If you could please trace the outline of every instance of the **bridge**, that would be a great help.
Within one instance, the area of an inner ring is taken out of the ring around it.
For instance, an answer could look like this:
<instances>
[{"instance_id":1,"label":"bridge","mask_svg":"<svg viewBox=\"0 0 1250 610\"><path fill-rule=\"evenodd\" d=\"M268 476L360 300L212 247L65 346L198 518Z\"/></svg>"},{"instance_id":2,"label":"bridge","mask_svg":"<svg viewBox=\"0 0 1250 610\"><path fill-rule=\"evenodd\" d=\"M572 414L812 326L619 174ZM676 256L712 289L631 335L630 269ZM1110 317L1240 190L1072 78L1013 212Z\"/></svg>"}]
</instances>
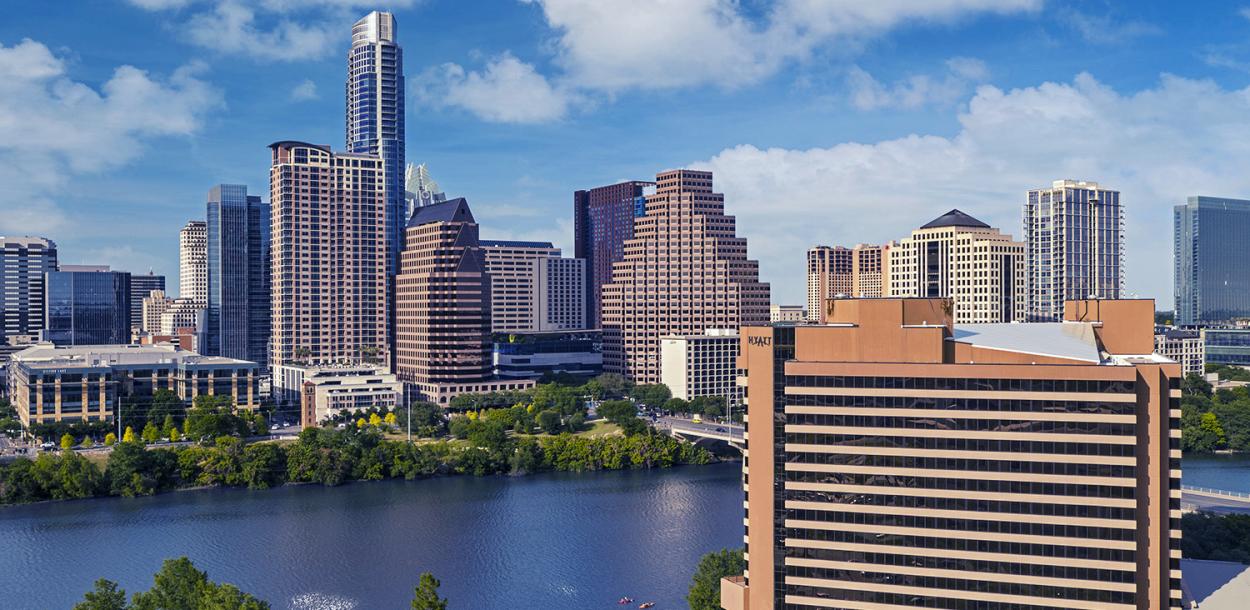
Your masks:
<instances>
[{"instance_id":1,"label":"bridge","mask_svg":"<svg viewBox=\"0 0 1250 610\"><path fill-rule=\"evenodd\" d=\"M1190 486L1182 486L1182 510L1227 513L1237 513L1250 514L1250 494L1245 493Z\"/></svg>"},{"instance_id":2,"label":"bridge","mask_svg":"<svg viewBox=\"0 0 1250 610\"><path fill-rule=\"evenodd\" d=\"M733 424L698 422L688 419L673 417L660 417L654 423L654 427L668 431L671 436L697 442L704 439L722 441L740 450L745 447L744 426L740 424Z\"/></svg>"}]
</instances>

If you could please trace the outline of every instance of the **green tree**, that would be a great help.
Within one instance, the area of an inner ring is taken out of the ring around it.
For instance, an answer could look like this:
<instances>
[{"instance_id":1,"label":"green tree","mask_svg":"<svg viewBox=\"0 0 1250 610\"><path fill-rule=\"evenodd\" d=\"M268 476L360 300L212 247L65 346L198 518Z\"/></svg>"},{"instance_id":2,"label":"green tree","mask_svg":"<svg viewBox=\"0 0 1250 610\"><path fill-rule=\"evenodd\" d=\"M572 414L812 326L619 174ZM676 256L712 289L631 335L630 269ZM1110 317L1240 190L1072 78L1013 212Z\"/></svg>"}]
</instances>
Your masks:
<instances>
[{"instance_id":1,"label":"green tree","mask_svg":"<svg viewBox=\"0 0 1250 610\"><path fill-rule=\"evenodd\" d=\"M153 393L148 412L147 420L157 425L168 422L175 418L180 419L184 417L186 412L185 403L170 389L157 389Z\"/></svg>"},{"instance_id":2,"label":"green tree","mask_svg":"<svg viewBox=\"0 0 1250 610\"><path fill-rule=\"evenodd\" d=\"M637 409L633 402L628 400L610 400L600 403L597 409L597 414L613 423L619 423L624 420L637 417Z\"/></svg>"},{"instance_id":3,"label":"green tree","mask_svg":"<svg viewBox=\"0 0 1250 610\"><path fill-rule=\"evenodd\" d=\"M538 424L544 432L550 435L558 434L561 430L562 425L559 413L554 410L544 410L539 413L537 417Z\"/></svg>"},{"instance_id":4,"label":"green tree","mask_svg":"<svg viewBox=\"0 0 1250 610\"><path fill-rule=\"evenodd\" d=\"M687 598L690 610L720 610L720 580L725 577L740 575L745 571L744 549L724 549L706 554L702 557L694 574Z\"/></svg>"},{"instance_id":5,"label":"green tree","mask_svg":"<svg viewBox=\"0 0 1250 610\"><path fill-rule=\"evenodd\" d=\"M89 436L83 436L83 437L79 445L84 448L90 448L94 446L94 440Z\"/></svg>"},{"instance_id":6,"label":"green tree","mask_svg":"<svg viewBox=\"0 0 1250 610\"><path fill-rule=\"evenodd\" d=\"M135 593L133 599L133 610L269 610L269 604L239 590L232 585L216 583L208 579L207 574L195 568L191 561L185 557L165 561L161 569L154 577L154 586L148 591Z\"/></svg>"},{"instance_id":7,"label":"green tree","mask_svg":"<svg viewBox=\"0 0 1250 610\"><path fill-rule=\"evenodd\" d=\"M1213 391L1213 387L1202 375L1191 373L1184 377L1182 381L1182 390L1183 394L1199 394L1210 397Z\"/></svg>"},{"instance_id":8,"label":"green tree","mask_svg":"<svg viewBox=\"0 0 1250 610\"><path fill-rule=\"evenodd\" d=\"M60 446L62 450L67 451L71 450L75 443L74 437L67 433L62 435L60 439Z\"/></svg>"},{"instance_id":9,"label":"green tree","mask_svg":"<svg viewBox=\"0 0 1250 610\"><path fill-rule=\"evenodd\" d=\"M667 386L663 384L646 384L635 386L632 391L631 396L644 405L655 408L663 406L672 396L671 392Z\"/></svg>"},{"instance_id":10,"label":"green tree","mask_svg":"<svg viewBox=\"0 0 1250 610\"><path fill-rule=\"evenodd\" d=\"M414 597L411 603L412 610L447 610L447 600L439 597L438 592L440 581L429 572L424 572L420 576L418 585L414 588Z\"/></svg>"},{"instance_id":11,"label":"green tree","mask_svg":"<svg viewBox=\"0 0 1250 610\"><path fill-rule=\"evenodd\" d=\"M168 430L167 437L170 442L179 442L182 437L177 427L173 427Z\"/></svg>"},{"instance_id":12,"label":"green tree","mask_svg":"<svg viewBox=\"0 0 1250 610\"><path fill-rule=\"evenodd\" d=\"M667 411L674 413L690 413L690 404L686 401L680 398L671 398L665 402L663 408Z\"/></svg>"},{"instance_id":13,"label":"green tree","mask_svg":"<svg viewBox=\"0 0 1250 610\"><path fill-rule=\"evenodd\" d=\"M160 440L161 436L160 431L150 420L144 427L141 433L141 437L145 444L150 444L155 443Z\"/></svg>"},{"instance_id":14,"label":"green tree","mask_svg":"<svg viewBox=\"0 0 1250 610\"><path fill-rule=\"evenodd\" d=\"M125 591L119 588L117 583L102 578L95 581L93 590L85 593L83 601L73 605L73 610L125 610L130 607L127 603Z\"/></svg>"},{"instance_id":15,"label":"green tree","mask_svg":"<svg viewBox=\"0 0 1250 610\"><path fill-rule=\"evenodd\" d=\"M606 398L610 399L623 397L630 391L630 384L622 375L615 373L605 373L598 376L592 380L596 385L602 394L599 398Z\"/></svg>"},{"instance_id":16,"label":"green tree","mask_svg":"<svg viewBox=\"0 0 1250 610\"><path fill-rule=\"evenodd\" d=\"M1225 433L1217 417L1213 412L1203 413L1192 444L1195 450L1201 452L1210 452L1223 448L1226 443Z\"/></svg>"}]
</instances>

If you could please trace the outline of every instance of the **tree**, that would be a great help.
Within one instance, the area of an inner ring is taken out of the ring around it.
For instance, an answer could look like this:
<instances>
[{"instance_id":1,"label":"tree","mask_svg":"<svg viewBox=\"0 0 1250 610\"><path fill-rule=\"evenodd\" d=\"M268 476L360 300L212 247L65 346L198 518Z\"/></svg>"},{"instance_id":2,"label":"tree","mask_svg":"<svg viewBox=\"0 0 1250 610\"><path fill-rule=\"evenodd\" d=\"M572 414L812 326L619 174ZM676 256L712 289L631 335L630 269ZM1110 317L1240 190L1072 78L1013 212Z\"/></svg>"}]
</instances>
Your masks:
<instances>
[{"instance_id":1,"label":"tree","mask_svg":"<svg viewBox=\"0 0 1250 610\"><path fill-rule=\"evenodd\" d=\"M122 441L124 443L134 443L137 439L132 427L127 426L124 431Z\"/></svg>"},{"instance_id":2,"label":"tree","mask_svg":"<svg viewBox=\"0 0 1250 610\"><path fill-rule=\"evenodd\" d=\"M398 418L394 412L390 412L385 415L384 421L386 424L393 427L398 424Z\"/></svg>"},{"instance_id":3,"label":"tree","mask_svg":"<svg viewBox=\"0 0 1250 610\"><path fill-rule=\"evenodd\" d=\"M597 398L623 398L629 390L629 383L622 375L614 373L604 373L591 380L602 394Z\"/></svg>"},{"instance_id":4,"label":"tree","mask_svg":"<svg viewBox=\"0 0 1250 610\"><path fill-rule=\"evenodd\" d=\"M690 610L720 610L720 580L725 577L741 575L745 570L744 549L722 549L722 550L705 554L701 559L694 575L687 597Z\"/></svg>"},{"instance_id":5,"label":"tree","mask_svg":"<svg viewBox=\"0 0 1250 610\"><path fill-rule=\"evenodd\" d=\"M232 585L216 583L208 579L207 574L195 568L191 561L185 557L165 561L161 570L154 576L154 585L149 591L134 593L133 610L269 610L269 604L239 590Z\"/></svg>"},{"instance_id":6,"label":"tree","mask_svg":"<svg viewBox=\"0 0 1250 610\"><path fill-rule=\"evenodd\" d=\"M73 606L73 610L125 610L129 607L127 603L125 591L119 588L117 583L102 578L95 581L93 590L86 593L83 601Z\"/></svg>"},{"instance_id":7,"label":"tree","mask_svg":"<svg viewBox=\"0 0 1250 610\"><path fill-rule=\"evenodd\" d=\"M412 610L447 610L448 601L438 596L438 589L441 583L429 572L424 572L420 576L418 585L414 589L414 597L411 603Z\"/></svg>"},{"instance_id":8,"label":"tree","mask_svg":"<svg viewBox=\"0 0 1250 610\"><path fill-rule=\"evenodd\" d=\"M1182 390L1183 394L1200 394L1209 397L1212 395L1213 389L1212 385L1206 381L1204 377L1198 374L1190 373L1183 378L1182 383Z\"/></svg>"},{"instance_id":9,"label":"tree","mask_svg":"<svg viewBox=\"0 0 1250 610\"><path fill-rule=\"evenodd\" d=\"M674 413L690 413L690 404L685 400L678 398L671 398L665 402L663 408L667 411Z\"/></svg>"},{"instance_id":10,"label":"tree","mask_svg":"<svg viewBox=\"0 0 1250 610\"><path fill-rule=\"evenodd\" d=\"M181 435L177 427L171 427L168 432L168 438L170 442L179 442L181 439Z\"/></svg>"},{"instance_id":11,"label":"tree","mask_svg":"<svg viewBox=\"0 0 1250 610\"><path fill-rule=\"evenodd\" d=\"M145 444L155 443L160 440L161 436L160 431L150 420L144 427L141 434L141 437Z\"/></svg>"},{"instance_id":12,"label":"tree","mask_svg":"<svg viewBox=\"0 0 1250 610\"><path fill-rule=\"evenodd\" d=\"M643 404L652 407L661 407L673 396L668 387L663 384L645 384L636 386L631 391L631 396Z\"/></svg>"},{"instance_id":13,"label":"tree","mask_svg":"<svg viewBox=\"0 0 1250 610\"><path fill-rule=\"evenodd\" d=\"M60 446L62 450L67 451L71 450L75 443L74 437L67 433L60 438Z\"/></svg>"},{"instance_id":14,"label":"tree","mask_svg":"<svg viewBox=\"0 0 1250 610\"><path fill-rule=\"evenodd\" d=\"M94 440L89 436L83 436L83 437L79 445L84 448L89 448L94 446Z\"/></svg>"},{"instance_id":15,"label":"tree","mask_svg":"<svg viewBox=\"0 0 1250 610\"><path fill-rule=\"evenodd\" d=\"M104 438L104 443L107 447L111 447L117 443L117 437L115 433L109 432Z\"/></svg>"},{"instance_id":16,"label":"tree","mask_svg":"<svg viewBox=\"0 0 1250 610\"><path fill-rule=\"evenodd\" d=\"M561 421L559 413L553 410L544 410L539 413L537 418L539 426L548 434L553 435L558 434L561 430Z\"/></svg>"},{"instance_id":17,"label":"tree","mask_svg":"<svg viewBox=\"0 0 1250 610\"><path fill-rule=\"evenodd\" d=\"M637 409L633 402L626 400L610 400L600 403L597 409L598 414L609 421L618 424L627 419L635 418L637 414Z\"/></svg>"},{"instance_id":18,"label":"tree","mask_svg":"<svg viewBox=\"0 0 1250 610\"><path fill-rule=\"evenodd\" d=\"M186 412L185 404L176 393L168 389L157 389L153 393L148 412L147 420L157 425L171 421L175 417L180 419L185 416Z\"/></svg>"},{"instance_id":19,"label":"tree","mask_svg":"<svg viewBox=\"0 0 1250 610\"><path fill-rule=\"evenodd\" d=\"M383 422L382 418L376 413L372 413L369 417L368 423L372 426L376 427L380 426Z\"/></svg>"}]
</instances>

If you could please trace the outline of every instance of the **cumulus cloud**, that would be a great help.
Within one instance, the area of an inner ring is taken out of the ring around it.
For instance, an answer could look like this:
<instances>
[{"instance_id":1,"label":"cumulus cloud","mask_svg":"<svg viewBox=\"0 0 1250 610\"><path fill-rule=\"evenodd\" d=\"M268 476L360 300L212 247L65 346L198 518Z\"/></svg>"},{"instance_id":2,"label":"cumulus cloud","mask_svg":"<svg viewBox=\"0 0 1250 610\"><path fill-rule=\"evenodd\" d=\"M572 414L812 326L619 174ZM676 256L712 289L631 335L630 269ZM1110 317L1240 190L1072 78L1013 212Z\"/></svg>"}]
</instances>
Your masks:
<instances>
[{"instance_id":1,"label":"cumulus cloud","mask_svg":"<svg viewBox=\"0 0 1250 610\"><path fill-rule=\"evenodd\" d=\"M502 123L538 123L561 119L565 116L576 96L573 92L552 84L530 64L521 61L508 52L490 60L482 71L467 71L458 64L450 63L427 70L417 80L415 89L420 99L431 104L460 107L487 121Z\"/></svg>"},{"instance_id":2,"label":"cumulus cloud","mask_svg":"<svg viewBox=\"0 0 1250 610\"><path fill-rule=\"evenodd\" d=\"M1109 15L1096 15L1075 10L1066 10L1059 13L1060 22L1078 34L1088 42L1096 44L1114 44L1141 37L1163 34L1163 30L1154 24L1134 19L1118 20Z\"/></svg>"},{"instance_id":3,"label":"cumulus cloud","mask_svg":"<svg viewBox=\"0 0 1250 610\"><path fill-rule=\"evenodd\" d=\"M1025 191L1065 178L1094 180L1121 191L1127 215L1128 290L1171 304L1171 206L1194 194L1250 197L1250 173L1243 168L1250 155L1250 89L1228 90L1210 81L1163 75L1154 87L1131 94L1120 93L1085 73L1068 82L1051 82L1009 91L982 85L959 116L960 131L951 137L916 135L870 143L850 142L809 150L761 149L748 144L730 148L692 166L714 170L718 189L726 193L728 213L738 215L740 232L750 239L751 256L761 259L765 279L773 283L776 301L803 302L805 280L802 245L873 243L899 238L952 207L960 209L1019 237Z\"/></svg>"},{"instance_id":4,"label":"cumulus cloud","mask_svg":"<svg viewBox=\"0 0 1250 610\"><path fill-rule=\"evenodd\" d=\"M199 129L207 112L223 103L220 92L198 77L204 66L193 64L179 69L165 79L129 65L118 67L98 90L67 77L65 63L41 43L27 39L11 47L0 46L0 184L0 233L37 233L51 231L62 223L62 215L53 201L73 175L120 167L140 155L148 138L190 135Z\"/></svg>"},{"instance_id":5,"label":"cumulus cloud","mask_svg":"<svg viewBox=\"0 0 1250 610\"><path fill-rule=\"evenodd\" d=\"M927 75L913 75L889 85L883 84L862 68L854 65L849 71L846 80L852 105L861 110L872 110L886 108L913 109L932 104L948 105L965 96L971 86L985 80L988 75L988 69L983 61L973 58L957 57L945 61L945 73L939 77Z\"/></svg>"},{"instance_id":6,"label":"cumulus cloud","mask_svg":"<svg viewBox=\"0 0 1250 610\"><path fill-rule=\"evenodd\" d=\"M291 92L291 99L295 101L302 101L318 99L318 94L315 82L310 79L306 79L293 88Z\"/></svg>"}]
</instances>

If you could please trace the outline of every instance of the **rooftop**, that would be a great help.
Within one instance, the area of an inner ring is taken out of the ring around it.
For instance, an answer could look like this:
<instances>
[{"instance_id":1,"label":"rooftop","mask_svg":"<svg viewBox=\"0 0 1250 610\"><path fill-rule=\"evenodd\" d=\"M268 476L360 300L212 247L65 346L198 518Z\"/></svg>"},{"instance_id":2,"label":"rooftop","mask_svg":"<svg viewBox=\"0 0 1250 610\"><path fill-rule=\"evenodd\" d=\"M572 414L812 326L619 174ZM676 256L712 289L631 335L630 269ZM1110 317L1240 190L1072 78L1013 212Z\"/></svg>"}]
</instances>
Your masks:
<instances>
[{"instance_id":1,"label":"rooftop","mask_svg":"<svg viewBox=\"0 0 1250 610\"><path fill-rule=\"evenodd\" d=\"M534 248L550 249L554 248L553 242L526 241L509 240L480 240L481 247L498 247L521 248Z\"/></svg>"},{"instance_id":2,"label":"rooftop","mask_svg":"<svg viewBox=\"0 0 1250 610\"><path fill-rule=\"evenodd\" d=\"M445 201L423 206L417 208L408 222L406 227L414 227L437 222L465 222L476 223L465 198L456 198Z\"/></svg>"},{"instance_id":3,"label":"rooftop","mask_svg":"<svg viewBox=\"0 0 1250 610\"><path fill-rule=\"evenodd\" d=\"M1057 323L996 323L955 326L952 339L980 347L1100 363L1104 361L1097 344L1093 323L1083 322L1061 322Z\"/></svg>"},{"instance_id":4,"label":"rooftop","mask_svg":"<svg viewBox=\"0 0 1250 610\"><path fill-rule=\"evenodd\" d=\"M1181 559L1183 587L1186 598L1196 603L1200 610L1230 610L1244 608L1246 598L1250 596L1250 566L1231 562L1203 560Z\"/></svg>"},{"instance_id":5,"label":"rooftop","mask_svg":"<svg viewBox=\"0 0 1250 610\"><path fill-rule=\"evenodd\" d=\"M87 367L117 365L170 364L213 365L255 365L251 362L216 356L204 356L194 352L183 350L173 344L141 345L110 345L56 346L50 343L40 343L13 354L12 361L35 367L46 368Z\"/></svg>"},{"instance_id":6,"label":"rooftop","mask_svg":"<svg viewBox=\"0 0 1250 610\"><path fill-rule=\"evenodd\" d=\"M950 211L922 226L921 229L926 229L946 227L959 227L990 228L989 225L957 209L952 209Z\"/></svg>"}]
</instances>

